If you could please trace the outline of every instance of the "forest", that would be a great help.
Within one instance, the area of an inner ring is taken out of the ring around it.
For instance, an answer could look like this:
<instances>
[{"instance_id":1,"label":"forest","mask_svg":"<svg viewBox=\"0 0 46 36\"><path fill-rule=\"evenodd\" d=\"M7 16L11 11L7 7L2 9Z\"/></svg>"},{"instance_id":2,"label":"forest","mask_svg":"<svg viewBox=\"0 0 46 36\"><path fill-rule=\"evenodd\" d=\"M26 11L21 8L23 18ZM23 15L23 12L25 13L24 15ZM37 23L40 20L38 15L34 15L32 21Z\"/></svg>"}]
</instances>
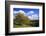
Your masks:
<instances>
[{"instance_id":1,"label":"forest","mask_svg":"<svg viewBox=\"0 0 46 36\"><path fill-rule=\"evenodd\" d=\"M31 20L26 16L24 14L18 13L17 15L16 13L15 19L14 17L13 22L14 28L18 28L27 27L39 27L39 20Z\"/></svg>"}]
</instances>

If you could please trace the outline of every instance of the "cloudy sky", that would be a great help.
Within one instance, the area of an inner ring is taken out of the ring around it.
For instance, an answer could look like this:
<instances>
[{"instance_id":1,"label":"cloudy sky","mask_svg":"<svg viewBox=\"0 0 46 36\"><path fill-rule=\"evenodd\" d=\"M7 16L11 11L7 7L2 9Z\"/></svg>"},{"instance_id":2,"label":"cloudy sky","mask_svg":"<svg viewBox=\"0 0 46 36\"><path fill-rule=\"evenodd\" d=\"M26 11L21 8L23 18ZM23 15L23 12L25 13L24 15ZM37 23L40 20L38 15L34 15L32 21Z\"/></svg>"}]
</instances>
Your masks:
<instances>
[{"instance_id":1,"label":"cloudy sky","mask_svg":"<svg viewBox=\"0 0 46 36\"><path fill-rule=\"evenodd\" d=\"M27 17L31 20L38 20L39 18L39 9L35 9L23 8L14 8L13 10L13 14L15 14L20 13L18 12L25 14L23 15L29 16Z\"/></svg>"}]
</instances>

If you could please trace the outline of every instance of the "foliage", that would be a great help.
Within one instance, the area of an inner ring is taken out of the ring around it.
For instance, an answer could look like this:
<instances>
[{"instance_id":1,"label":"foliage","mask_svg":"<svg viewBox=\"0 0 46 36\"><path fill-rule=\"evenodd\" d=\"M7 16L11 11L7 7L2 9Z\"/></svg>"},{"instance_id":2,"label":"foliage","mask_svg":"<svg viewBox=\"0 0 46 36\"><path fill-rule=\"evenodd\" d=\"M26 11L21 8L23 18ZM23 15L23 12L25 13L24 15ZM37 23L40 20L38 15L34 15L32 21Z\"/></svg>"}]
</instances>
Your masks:
<instances>
[{"instance_id":1,"label":"foliage","mask_svg":"<svg viewBox=\"0 0 46 36\"><path fill-rule=\"evenodd\" d=\"M13 21L14 21L14 27L35 27L39 26L39 20L29 20L28 17L21 13L20 13L16 14L16 15Z\"/></svg>"},{"instance_id":2,"label":"foliage","mask_svg":"<svg viewBox=\"0 0 46 36\"><path fill-rule=\"evenodd\" d=\"M24 25L26 25L30 23L30 19L29 21L28 17L21 13L18 13L16 17L15 15L14 23L15 21L15 24Z\"/></svg>"}]
</instances>

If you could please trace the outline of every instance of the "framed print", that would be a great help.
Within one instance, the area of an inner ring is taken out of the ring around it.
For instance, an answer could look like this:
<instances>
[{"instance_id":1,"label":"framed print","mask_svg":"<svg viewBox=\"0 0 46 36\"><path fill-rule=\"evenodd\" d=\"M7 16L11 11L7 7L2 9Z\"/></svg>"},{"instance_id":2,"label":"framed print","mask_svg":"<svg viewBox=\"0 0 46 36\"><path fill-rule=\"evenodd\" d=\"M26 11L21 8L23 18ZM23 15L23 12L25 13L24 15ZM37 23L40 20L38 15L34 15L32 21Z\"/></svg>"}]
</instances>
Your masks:
<instances>
[{"instance_id":1,"label":"framed print","mask_svg":"<svg viewBox=\"0 0 46 36\"><path fill-rule=\"evenodd\" d=\"M44 28L45 24L45 4L43 3L37 2L39 3L33 2L25 2L13 1L6 1L5 4L6 2L5 7L5 30L6 28L5 32L6 30L6 35L10 35L23 34L31 34L40 33L44 33L45 31L45 26Z\"/></svg>"}]
</instances>

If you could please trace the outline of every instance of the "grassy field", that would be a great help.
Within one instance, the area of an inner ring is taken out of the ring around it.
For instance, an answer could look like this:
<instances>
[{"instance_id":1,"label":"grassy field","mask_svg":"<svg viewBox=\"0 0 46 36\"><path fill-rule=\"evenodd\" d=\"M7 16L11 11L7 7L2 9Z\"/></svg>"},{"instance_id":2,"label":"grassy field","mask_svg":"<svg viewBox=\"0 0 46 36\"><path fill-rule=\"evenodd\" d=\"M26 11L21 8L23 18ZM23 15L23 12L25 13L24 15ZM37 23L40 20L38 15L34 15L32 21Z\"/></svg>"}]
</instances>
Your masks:
<instances>
[{"instance_id":1,"label":"grassy field","mask_svg":"<svg viewBox=\"0 0 46 36\"><path fill-rule=\"evenodd\" d=\"M14 22L14 28L18 28L27 27L39 27L39 20L31 20L29 24L19 24L21 23L17 24Z\"/></svg>"}]
</instances>

